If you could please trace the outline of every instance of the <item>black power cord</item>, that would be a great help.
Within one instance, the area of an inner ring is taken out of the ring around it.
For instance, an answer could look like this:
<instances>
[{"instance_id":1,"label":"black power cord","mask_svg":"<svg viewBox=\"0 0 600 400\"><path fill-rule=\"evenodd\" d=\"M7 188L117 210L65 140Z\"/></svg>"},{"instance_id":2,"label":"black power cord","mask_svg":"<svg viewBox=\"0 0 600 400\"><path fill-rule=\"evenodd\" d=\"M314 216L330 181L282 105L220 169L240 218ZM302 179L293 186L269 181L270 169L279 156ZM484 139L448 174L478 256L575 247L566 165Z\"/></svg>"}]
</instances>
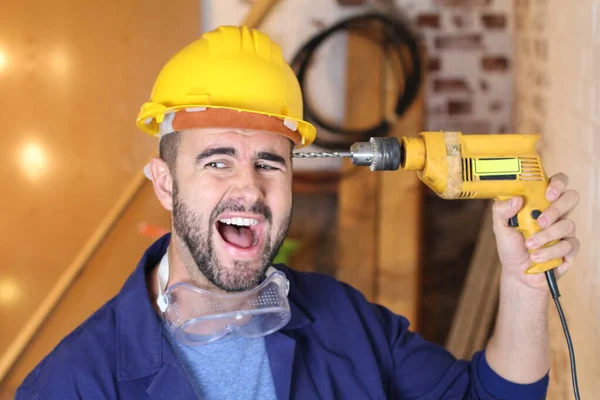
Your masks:
<instances>
[{"instance_id":1,"label":"black power cord","mask_svg":"<svg viewBox=\"0 0 600 400\"><path fill-rule=\"evenodd\" d=\"M572 341L564 313L559 300L560 294L555 274L553 269L544 272L548 283L549 288L558 312L559 316L566 338L569 352L572 378L574 395L576 400L580 400L576 368L574 349Z\"/></svg>"},{"instance_id":2,"label":"black power cord","mask_svg":"<svg viewBox=\"0 0 600 400\"><path fill-rule=\"evenodd\" d=\"M404 90L399 94L394 111L396 116L401 116L415 99L422 80L421 57L417 40L406 25L385 15L377 13L371 13L345 19L326 29L306 42L299 50L292 60L291 65L296 74L304 95L304 110L305 118L326 130L333 135L337 135L340 139L328 140L318 136L313 144L329 149L347 149L356 141L368 141L370 137L381 137L387 135L392 126L392 122L382 118L380 123L367 129L347 129L327 122L316 113L308 100L307 92L304 85L306 74L314 54L320 45L334 33L346 30L359 34L379 44L387 50L391 48L398 56L403 74ZM373 37L371 21L383 24L382 37Z\"/></svg>"}]
</instances>

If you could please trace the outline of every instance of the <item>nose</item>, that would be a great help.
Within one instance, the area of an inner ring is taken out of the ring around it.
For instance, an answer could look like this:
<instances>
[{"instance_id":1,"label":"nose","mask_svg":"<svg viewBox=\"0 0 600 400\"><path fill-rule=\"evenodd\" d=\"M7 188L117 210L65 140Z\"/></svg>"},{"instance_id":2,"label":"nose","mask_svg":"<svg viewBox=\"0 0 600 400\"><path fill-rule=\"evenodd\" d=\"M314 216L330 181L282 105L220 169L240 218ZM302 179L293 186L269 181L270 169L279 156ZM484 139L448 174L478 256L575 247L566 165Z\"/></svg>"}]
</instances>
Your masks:
<instances>
[{"instance_id":1,"label":"nose","mask_svg":"<svg viewBox=\"0 0 600 400\"><path fill-rule=\"evenodd\" d=\"M264 200L264 194L260 177L254 166L250 166L239 169L241 170L233 183L230 194L231 198L241 200L248 205L256 204L259 200Z\"/></svg>"}]
</instances>

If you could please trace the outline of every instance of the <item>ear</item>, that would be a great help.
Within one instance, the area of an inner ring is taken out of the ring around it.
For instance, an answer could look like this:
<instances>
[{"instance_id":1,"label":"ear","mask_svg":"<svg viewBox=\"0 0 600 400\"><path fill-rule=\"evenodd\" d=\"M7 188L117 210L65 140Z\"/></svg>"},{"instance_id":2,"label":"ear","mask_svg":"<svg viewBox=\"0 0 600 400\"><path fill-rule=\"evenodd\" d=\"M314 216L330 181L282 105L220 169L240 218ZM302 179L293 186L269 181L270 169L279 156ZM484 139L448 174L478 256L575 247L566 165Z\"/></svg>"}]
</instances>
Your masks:
<instances>
[{"instance_id":1,"label":"ear","mask_svg":"<svg viewBox=\"0 0 600 400\"><path fill-rule=\"evenodd\" d=\"M168 166L164 160L157 158L153 158L150 162L150 172L152 177L152 181L155 193L158 199L165 209L172 212L173 202L173 178Z\"/></svg>"}]
</instances>

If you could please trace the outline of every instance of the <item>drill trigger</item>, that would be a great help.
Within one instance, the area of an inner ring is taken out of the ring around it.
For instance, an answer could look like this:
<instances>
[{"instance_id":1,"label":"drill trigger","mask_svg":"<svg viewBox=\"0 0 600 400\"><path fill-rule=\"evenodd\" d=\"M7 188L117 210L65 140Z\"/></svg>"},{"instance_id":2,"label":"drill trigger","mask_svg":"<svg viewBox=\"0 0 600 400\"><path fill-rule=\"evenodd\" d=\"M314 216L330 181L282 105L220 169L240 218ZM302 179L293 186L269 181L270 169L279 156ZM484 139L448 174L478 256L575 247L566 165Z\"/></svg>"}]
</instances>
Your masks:
<instances>
[{"instance_id":1,"label":"drill trigger","mask_svg":"<svg viewBox=\"0 0 600 400\"><path fill-rule=\"evenodd\" d=\"M518 218L518 217L516 214L515 216L509 219L508 223L509 227L519 227Z\"/></svg>"}]
</instances>

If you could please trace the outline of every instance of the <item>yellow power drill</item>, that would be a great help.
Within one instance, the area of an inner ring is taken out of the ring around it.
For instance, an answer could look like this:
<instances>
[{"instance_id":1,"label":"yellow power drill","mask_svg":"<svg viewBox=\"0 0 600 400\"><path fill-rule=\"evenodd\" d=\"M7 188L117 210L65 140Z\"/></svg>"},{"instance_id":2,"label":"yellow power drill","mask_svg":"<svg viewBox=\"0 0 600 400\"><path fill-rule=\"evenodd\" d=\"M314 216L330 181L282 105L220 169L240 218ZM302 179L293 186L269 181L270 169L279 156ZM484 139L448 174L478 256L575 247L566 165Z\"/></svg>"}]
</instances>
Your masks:
<instances>
[{"instance_id":1,"label":"yellow power drill","mask_svg":"<svg viewBox=\"0 0 600 400\"><path fill-rule=\"evenodd\" d=\"M357 142L352 145L349 152L311 153L294 153L295 157L303 158L318 157L350 157L354 165L369 166L372 171L379 171L403 169L417 171L419 178L437 194L444 199L494 199L501 200L522 195L525 204L518 215L509 221L509 225L521 231L526 239L541 229L536 221L539 216L550 204L544 195L548 185L548 180L535 146L540 138L540 134L502 134L464 135L459 132L423 132L417 137L403 137L401 141L393 137L372 137L369 142ZM559 258L542 263L534 264L525 272L530 273L541 273L552 269L562 264Z\"/></svg>"},{"instance_id":2,"label":"yellow power drill","mask_svg":"<svg viewBox=\"0 0 600 400\"><path fill-rule=\"evenodd\" d=\"M367 142L357 142L352 145L349 152L330 152L294 153L295 157L305 158L322 157L349 157L356 166L369 166L372 171L381 171L402 169L417 171L418 177L437 194L444 199L495 199L502 200L517 196L523 196L524 205L516 217L509 220L509 225L515 227L527 238L540 230L536 220L550 204L545 197L548 180L535 146L542 135L536 134L504 134L464 135L459 132L423 132L417 137L403 137L401 141L392 137L387 138L373 137ZM569 350L574 393L577 400L579 396L574 350L564 314L558 298L560 297L554 269L562 263L560 258L541 263L532 263L527 273L545 273L549 288L557 308L565 334ZM556 242L545 245L550 246Z\"/></svg>"}]
</instances>

